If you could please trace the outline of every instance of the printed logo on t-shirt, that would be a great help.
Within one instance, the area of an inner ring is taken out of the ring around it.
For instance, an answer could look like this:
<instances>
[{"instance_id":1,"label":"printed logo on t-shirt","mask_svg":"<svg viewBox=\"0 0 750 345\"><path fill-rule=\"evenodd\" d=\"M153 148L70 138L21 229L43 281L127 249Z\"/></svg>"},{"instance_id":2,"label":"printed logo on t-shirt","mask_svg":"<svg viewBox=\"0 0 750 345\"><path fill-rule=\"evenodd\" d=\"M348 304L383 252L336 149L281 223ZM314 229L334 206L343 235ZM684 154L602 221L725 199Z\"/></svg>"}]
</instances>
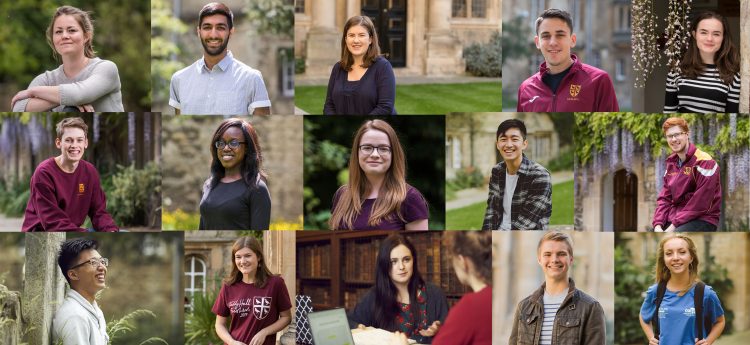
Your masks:
<instances>
[{"instance_id":1,"label":"printed logo on t-shirt","mask_svg":"<svg viewBox=\"0 0 750 345\"><path fill-rule=\"evenodd\" d=\"M658 317L659 319L663 319L666 318L667 310L665 307L660 307L658 311Z\"/></svg>"},{"instance_id":2,"label":"printed logo on t-shirt","mask_svg":"<svg viewBox=\"0 0 750 345\"><path fill-rule=\"evenodd\" d=\"M684 309L683 314L688 317L692 317L695 316L695 308L693 307Z\"/></svg>"},{"instance_id":3,"label":"printed logo on t-shirt","mask_svg":"<svg viewBox=\"0 0 750 345\"><path fill-rule=\"evenodd\" d=\"M241 318L248 317L251 306L251 303L249 298L245 299L241 299L230 301L227 305L230 309L231 314L236 317Z\"/></svg>"},{"instance_id":4,"label":"printed logo on t-shirt","mask_svg":"<svg viewBox=\"0 0 750 345\"><path fill-rule=\"evenodd\" d=\"M257 297L253 297L253 314L257 320L261 320L267 317L270 311L272 297L261 297L255 296Z\"/></svg>"},{"instance_id":5,"label":"printed logo on t-shirt","mask_svg":"<svg viewBox=\"0 0 750 345\"><path fill-rule=\"evenodd\" d=\"M81 194L83 194L85 191L85 185L83 183L79 183L78 189L78 193Z\"/></svg>"}]
</instances>

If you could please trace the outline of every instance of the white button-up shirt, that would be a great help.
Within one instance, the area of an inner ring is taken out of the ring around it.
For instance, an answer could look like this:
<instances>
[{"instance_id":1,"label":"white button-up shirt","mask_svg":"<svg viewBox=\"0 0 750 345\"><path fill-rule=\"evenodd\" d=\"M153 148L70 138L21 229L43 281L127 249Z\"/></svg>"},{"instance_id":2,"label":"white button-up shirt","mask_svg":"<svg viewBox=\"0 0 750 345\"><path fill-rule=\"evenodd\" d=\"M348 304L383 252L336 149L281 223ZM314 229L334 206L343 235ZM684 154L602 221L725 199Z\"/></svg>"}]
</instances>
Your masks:
<instances>
[{"instance_id":1,"label":"white button-up shirt","mask_svg":"<svg viewBox=\"0 0 750 345\"><path fill-rule=\"evenodd\" d=\"M202 57L191 65L175 73L172 77L170 85L170 96L169 105L180 110L181 114L197 115L202 114L245 115L251 114L255 108L270 107L271 103L260 71L256 70L233 58L232 51L228 51L226 56L209 71Z\"/></svg>"}]
</instances>

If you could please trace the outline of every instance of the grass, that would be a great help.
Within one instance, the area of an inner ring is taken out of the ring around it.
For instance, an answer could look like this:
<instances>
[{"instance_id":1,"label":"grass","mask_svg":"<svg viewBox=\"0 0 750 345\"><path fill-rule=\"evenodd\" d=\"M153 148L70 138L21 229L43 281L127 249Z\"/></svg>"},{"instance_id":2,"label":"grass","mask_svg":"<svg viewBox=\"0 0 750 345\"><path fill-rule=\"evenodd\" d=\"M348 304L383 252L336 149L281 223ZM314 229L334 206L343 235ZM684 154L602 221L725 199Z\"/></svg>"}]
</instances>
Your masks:
<instances>
[{"instance_id":1,"label":"grass","mask_svg":"<svg viewBox=\"0 0 750 345\"><path fill-rule=\"evenodd\" d=\"M396 109L399 114L445 114L451 112L500 112L502 103L501 84L497 82L481 82L483 83L398 85L396 89ZM312 114L322 114L326 94L327 86L296 86L295 91L295 105L306 112Z\"/></svg>"},{"instance_id":2,"label":"grass","mask_svg":"<svg viewBox=\"0 0 750 345\"><path fill-rule=\"evenodd\" d=\"M552 185L552 199L553 211L550 220L550 225L568 225L573 224L573 217L574 213L573 204L573 180ZM486 207L486 202L480 202L462 208L446 211L446 230L457 230L461 229L466 230L481 229L482 224Z\"/></svg>"}]
</instances>

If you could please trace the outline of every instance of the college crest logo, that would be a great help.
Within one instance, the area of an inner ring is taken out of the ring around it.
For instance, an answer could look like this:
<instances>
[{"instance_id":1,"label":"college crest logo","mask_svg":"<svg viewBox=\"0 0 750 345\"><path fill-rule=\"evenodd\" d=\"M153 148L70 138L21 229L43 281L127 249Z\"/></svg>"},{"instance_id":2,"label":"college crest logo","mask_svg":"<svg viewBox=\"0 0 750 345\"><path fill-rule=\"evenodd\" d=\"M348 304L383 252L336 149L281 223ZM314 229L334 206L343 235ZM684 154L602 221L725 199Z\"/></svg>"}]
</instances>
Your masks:
<instances>
[{"instance_id":1,"label":"college crest logo","mask_svg":"<svg viewBox=\"0 0 750 345\"><path fill-rule=\"evenodd\" d=\"M78 187L78 192L81 194L85 192L85 185L82 183L80 183Z\"/></svg>"},{"instance_id":2,"label":"college crest logo","mask_svg":"<svg viewBox=\"0 0 750 345\"><path fill-rule=\"evenodd\" d=\"M692 173L692 167L687 166L683 168L683 174L686 175L691 175Z\"/></svg>"},{"instance_id":3,"label":"college crest logo","mask_svg":"<svg viewBox=\"0 0 750 345\"><path fill-rule=\"evenodd\" d=\"M253 297L253 314L257 320L262 320L266 318L270 312L271 304L271 297L259 297L255 296L257 297Z\"/></svg>"},{"instance_id":4,"label":"college crest logo","mask_svg":"<svg viewBox=\"0 0 750 345\"><path fill-rule=\"evenodd\" d=\"M569 90L570 96L573 97L577 97L580 92L581 88L581 85L571 84Z\"/></svg>"}]
</instances>

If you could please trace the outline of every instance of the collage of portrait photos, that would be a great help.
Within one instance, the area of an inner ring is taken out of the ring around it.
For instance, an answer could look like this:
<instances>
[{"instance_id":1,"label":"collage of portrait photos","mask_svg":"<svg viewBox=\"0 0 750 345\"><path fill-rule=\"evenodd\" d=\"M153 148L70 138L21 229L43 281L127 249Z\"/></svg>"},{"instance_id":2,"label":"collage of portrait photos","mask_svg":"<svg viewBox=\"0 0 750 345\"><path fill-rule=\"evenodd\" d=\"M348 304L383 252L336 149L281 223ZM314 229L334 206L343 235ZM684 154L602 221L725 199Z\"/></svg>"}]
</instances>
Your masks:
<instances>
[{"instance_id":1,"label":"collage of portrait photos","mask_svg":"<svg viewBox=\"0 0 750 345\"><path fill-rule=\"evenodd\" d=\"M219 0L22 0L0 2L0 269L0 345L750 345L750 0Z\"/></svg>"}]
</instances>

